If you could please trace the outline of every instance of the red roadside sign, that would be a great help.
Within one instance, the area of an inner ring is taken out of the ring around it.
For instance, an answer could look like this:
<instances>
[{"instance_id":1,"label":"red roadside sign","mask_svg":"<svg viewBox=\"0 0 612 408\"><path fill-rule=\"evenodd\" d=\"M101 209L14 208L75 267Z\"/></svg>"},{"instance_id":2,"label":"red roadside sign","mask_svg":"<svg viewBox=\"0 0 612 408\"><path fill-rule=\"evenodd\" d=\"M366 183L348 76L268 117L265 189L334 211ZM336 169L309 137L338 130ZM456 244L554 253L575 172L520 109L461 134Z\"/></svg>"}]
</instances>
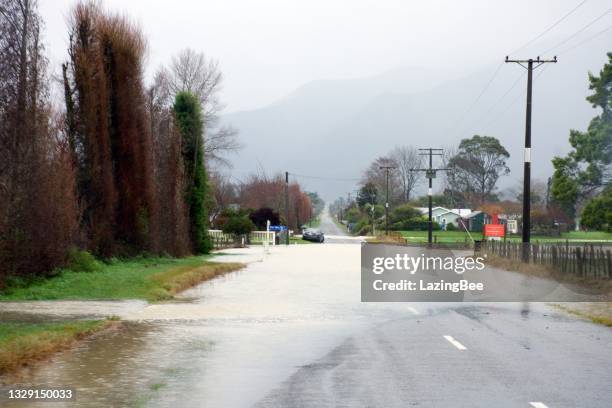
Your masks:
<instances>
[{"instance_id":1,"label":"red roadside sign","mask_svg":"<svg viewBox=\"0 0 612 408\"><path fill-rule=\"evenodd\" d=\"M484 236L487 237L504 237L505 235L505 226L502 224L485 224L484 227Z\"/></svg>"}]
</instances>

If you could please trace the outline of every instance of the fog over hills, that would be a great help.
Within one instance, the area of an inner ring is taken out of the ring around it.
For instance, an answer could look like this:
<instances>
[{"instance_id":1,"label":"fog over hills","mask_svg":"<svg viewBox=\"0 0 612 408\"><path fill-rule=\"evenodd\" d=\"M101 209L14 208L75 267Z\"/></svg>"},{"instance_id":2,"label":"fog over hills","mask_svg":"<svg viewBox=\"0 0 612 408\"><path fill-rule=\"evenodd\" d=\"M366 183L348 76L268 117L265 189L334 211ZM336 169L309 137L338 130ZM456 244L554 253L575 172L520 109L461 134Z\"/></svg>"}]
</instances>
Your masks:
<instances>
[{"instance_id":1,"label":"fog over hills","mask_svg":"<svg viewBox=\"0 0 612 408\"><path fill-rule=\"evenodd\" d=\"M497 68L496 64L460 78L451 78L444 72L453 72L452 61L449 66L436 71L415 67L397 69L374 77L348 80L324 80L307 83L277 102L260 109L230 113L223 117L223 122L239 129L244 149L233 158L234 172L240 177L262 168L269 174L287 170L293 173L332 178L359 178L370 161L400 143L418 147L441 147L456 146L461 139L479 133L498 137L511 155L510 164L511 174L500 181L500 187L516 186L522 181L522 153L524 136L526 75L524 69L515 64L505 64L476 105L464 116ZM584 99L588 93L588 71L598 73L606 60L607 41L603 38L592 42L588 48L578 48L559 57L559 63L542 66L534 72L532 143L533 177L543 179L552 174L551 158L565 153L569 150L568 137L570 128L585 129L596 112ZM330 200L355 189L357 181L300 179L307 189L317 191L326 199Z\"/></svg>"}]
</instances>

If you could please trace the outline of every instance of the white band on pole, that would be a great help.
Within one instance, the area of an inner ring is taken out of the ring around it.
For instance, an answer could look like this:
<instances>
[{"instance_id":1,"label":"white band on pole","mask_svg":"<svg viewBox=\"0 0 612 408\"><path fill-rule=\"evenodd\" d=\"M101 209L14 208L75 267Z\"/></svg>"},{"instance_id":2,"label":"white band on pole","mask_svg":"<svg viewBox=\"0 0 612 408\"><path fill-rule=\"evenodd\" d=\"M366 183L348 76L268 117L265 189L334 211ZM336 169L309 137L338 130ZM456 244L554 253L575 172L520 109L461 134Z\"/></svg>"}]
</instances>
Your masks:
<instances>
[{"instance_id":1,"label":"white band on pole","mask_svg":"<svg viewBox=\"0 0 612 408\"><path fill-rule=\"evenodd\" d=\"M431 196L433 195L431 186L429 189L428 187L428 195Z\"/></svg>"},{"instance_id":2,"label":"white band on pole","mask_svg":"<svg viewBox=\"0 0 612 408\"><path fill-rule=\"evenodd\" d=\"M524 162L529 163L531 162L531 148L525 148L524 155Z\"/></svg>"}]
</instances>

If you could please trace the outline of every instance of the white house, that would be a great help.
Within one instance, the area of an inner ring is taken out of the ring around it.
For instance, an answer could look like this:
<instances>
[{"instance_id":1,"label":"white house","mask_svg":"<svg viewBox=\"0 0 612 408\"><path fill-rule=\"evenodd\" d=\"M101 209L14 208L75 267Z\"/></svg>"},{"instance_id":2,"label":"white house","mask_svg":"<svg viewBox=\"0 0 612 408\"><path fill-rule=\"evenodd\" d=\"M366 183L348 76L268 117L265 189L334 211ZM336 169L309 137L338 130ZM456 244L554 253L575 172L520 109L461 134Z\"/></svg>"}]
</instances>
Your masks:
<instances>
[{"instance_id":1,"label":"white house","mask_svg":"<svg viewBox=\"0 0 612 408\"><path fill-rule=\"evenodd\" d=\"M449 209L440 206L432 207L432 219L439 224L445 224L447 225L451 223L458 226L458 220L466 215L471 213L471 209ZM419 210L422 214L427 215L428 213L428 207L418 207L417 210Z\"/></svg>"}]
</instances>

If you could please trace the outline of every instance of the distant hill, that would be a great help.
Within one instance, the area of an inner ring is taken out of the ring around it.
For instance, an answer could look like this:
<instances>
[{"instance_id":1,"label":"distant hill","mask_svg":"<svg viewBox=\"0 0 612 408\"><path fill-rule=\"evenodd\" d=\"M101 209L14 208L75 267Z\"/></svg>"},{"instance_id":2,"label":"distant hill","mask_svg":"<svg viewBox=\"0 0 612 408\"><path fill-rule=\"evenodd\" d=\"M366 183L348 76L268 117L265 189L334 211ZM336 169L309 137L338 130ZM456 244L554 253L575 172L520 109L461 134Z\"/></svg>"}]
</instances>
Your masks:
<instances>
[{"instance_id":1,"label":"distant hill","mask_svg":"<svg viewBox=\"0 0 612 408\"><path fill-rule=\"evenodd\" d=\"M444 147L458 144L461 139L476 133L497 136L511 154L511 174L500 182L501 186L514 186L522 180L522 150L524 134L526 77L520 78L512 92L491 110L492 106L525 71L517 64L506 64L478 103L464 120L457 122L475 99L491 76L496 67L492 66L462 78L450 80L442 73L420 68L402 68L373 77L349 80L321 80L306 84L280 100L264 108L227 114L222 120L238 129L245 147L233 160L234 170L239 176L263 168L269 173L287 170L296 174L341 178L359 178L369 161L398 144L411 144L417 147ZM564 154L569 148L568 141L569 128L585 129L595 112L584 99L588 92L587 71L598 72L606 60L603 40L600 53L593 53L593 43L587 52L580 49L559 58L559 63L537 69L534 76L533 147L533 177L547 178L552 172L550 161L554 155ZM317 191L327 200L355 189L355 182L304 179L307 188Z\"/></svg>"}]
</instances>

